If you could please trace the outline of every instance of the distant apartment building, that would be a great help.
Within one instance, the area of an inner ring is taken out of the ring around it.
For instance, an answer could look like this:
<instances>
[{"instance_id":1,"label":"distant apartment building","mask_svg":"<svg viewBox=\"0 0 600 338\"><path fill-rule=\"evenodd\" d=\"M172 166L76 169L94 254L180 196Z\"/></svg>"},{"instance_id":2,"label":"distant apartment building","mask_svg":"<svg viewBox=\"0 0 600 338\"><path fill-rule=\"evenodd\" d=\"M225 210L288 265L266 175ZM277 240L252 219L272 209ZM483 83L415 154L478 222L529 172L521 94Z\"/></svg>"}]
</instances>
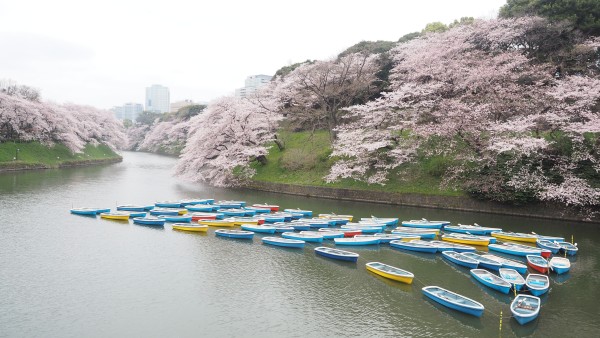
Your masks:
<instances>
[{"instance_id":1,"label":"distant apartment building","mask_svg":"<svg viewBox=\"0 0 600 338\"><path fill-rule=\"evenodd\" d=\"M246 97L254 93L259 88L269 83L273 76L265 75L254 75L246 78L244 87L236 89L235 94L236 97Z\"/></svg>"},{"instance_id":2,"label":"distant apartment building","mask_svg":"<svg viewBox=\"0 0 600 338\"><path fill-rule=\"evenodd\" d=\"M145 110L150 112L161 113L170 112L170 96L169 89L170 88L155 84L151 86L146 88Z\"/></svg>"},{"instance_id":3,"label":"distant apartment building","mask_svg":"<svg viewBox=\"0 0 600 338\"><path fill-rule=\"evenodd\" d=\"M128 120L135 121L140 113L144 110L142 104L136 103L126 103L121 106L116 106L111 109L112 112L114 112L116 118L120 120Z\"/></svg>"}]
</instances>

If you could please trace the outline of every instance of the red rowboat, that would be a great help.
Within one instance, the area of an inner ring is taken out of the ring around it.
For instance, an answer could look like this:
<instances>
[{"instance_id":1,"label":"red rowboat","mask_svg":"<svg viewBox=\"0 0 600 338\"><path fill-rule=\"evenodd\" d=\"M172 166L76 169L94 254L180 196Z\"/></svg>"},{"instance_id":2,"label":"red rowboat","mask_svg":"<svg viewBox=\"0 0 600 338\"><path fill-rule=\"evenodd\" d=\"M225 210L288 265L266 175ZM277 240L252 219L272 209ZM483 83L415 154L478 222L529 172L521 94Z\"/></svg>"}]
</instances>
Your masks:
<instances>
[{"instance_id":1,"label":"red rowboat","mask_svg":"<svg viewBox=\"0 0 600 338\"><path fill-rule=\"evenodd\" d=\"M549 266L548 261L540 256L534 255L527 255L526 257L528 266L537 271L543 274L547 273L549 270Z\"/></svg>"}]
</instances>

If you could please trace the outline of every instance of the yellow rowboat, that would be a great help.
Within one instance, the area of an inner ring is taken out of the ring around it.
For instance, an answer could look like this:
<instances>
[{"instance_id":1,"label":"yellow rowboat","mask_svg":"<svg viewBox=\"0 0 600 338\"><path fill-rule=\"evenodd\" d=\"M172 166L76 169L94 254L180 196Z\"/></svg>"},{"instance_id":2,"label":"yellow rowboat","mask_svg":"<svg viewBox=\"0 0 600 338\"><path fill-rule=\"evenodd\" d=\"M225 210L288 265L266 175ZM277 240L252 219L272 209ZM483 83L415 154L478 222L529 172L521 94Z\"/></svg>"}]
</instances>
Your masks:
<instances>
[{"instance_id":1,"label":"yellow rowboat","mask_svg":"<svg viewBox=\"0 0 600 338\"><path fill-rule=\"evenodd\" d=\"M257 225L259 224L259 220L257 219L251 219L237 218L233 218L233 222L235 226L239 226L247 224L252 225Z\"/></svg>"},{"instance_id":2,"label":"yellow rowboat","mask_svg":"<svg viewBox=\"0 0 600 338\"><path fill-rule=\"evenodd\" d=\"M477 236L470 235L454 234L442 235L442 240L445 241L463 244L481 246L488 246L490 240L486 238L481 238Z\"/></svg>"},{"instance_id":3,"label":"yellow rowboat","mask_svg":"<svg viewBox=\"0 0 600 338\"><path fill-rule=\"evenodd\" d=\"M411 284L415 275L405 270L403 270L383 263L377 262L370 262L365 265L367 270L383 277L404 283Z\"/></svg>"},{"instance_id":4,"label":"yellow rowboat","mask_svg":"<svg viewBox=\"0 0 600 338\"><path fill-rule=\"evenodd\" d=\"M536 235L523 233L505 232L493 232L492 231L491 236L501 239L515 241L523 242L536 243L536 242L538 238Z\"/></svg>"},{"instance_id":5,"label":"yellow rowboat","mask_svg":"<svg viewBox=\"0 0 600 338\"><path fill-rule=\"evenodd\" d=\"M228 227L232 227L235 226L234 221L226 219L222 220L199 220L197 224L211 226Z\"/></svg>"},{"instance_id":6,"label":"yellow rowboat","mask_svg":"<svg viewBox=\"0 0 600 338\"><path fill-rule=\"evenodd\" d=\"M186 231L201 232L207 232L209 226L205 225L199 225L201 224L196 225L187 223L174 223L173 225L172 223L172 228L176 230Z\"/></svg>"},{"instance_id":7,"label":"yellow rowboat","mask_svg":"<svg viewBox=\"0 0 600 338\"><path fill-rule=\"evenodd\" d=\"M130 217L130 213L129 212L123 213L118 213L120 212L114 213L109 212L107 213L101 213L100 216L101 218L115 220L124 220L128 221Z\"/></svg>"}]
</instances>

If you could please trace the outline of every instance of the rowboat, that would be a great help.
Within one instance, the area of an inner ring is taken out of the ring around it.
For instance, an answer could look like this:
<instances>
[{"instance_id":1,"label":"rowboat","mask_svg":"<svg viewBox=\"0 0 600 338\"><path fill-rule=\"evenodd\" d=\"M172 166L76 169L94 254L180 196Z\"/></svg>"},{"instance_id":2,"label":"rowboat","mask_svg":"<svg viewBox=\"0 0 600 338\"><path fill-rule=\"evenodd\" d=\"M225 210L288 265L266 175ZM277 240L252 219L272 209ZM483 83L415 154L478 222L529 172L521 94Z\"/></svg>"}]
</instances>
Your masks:
<instances>
[{"instance_id":1,"label":"rowboat","mask_svg":"<svg viewBox=\"0 0 600 338\"><path fill-rule=\"evenodd\" d=\"M172 228L175 230L187 231L200 232L207 232L209 226L196 224L178 223L174 223L173 225L172 223Z\"/></svg>"},{"instance_id":2,"label":"rowboat","mask_svg":"<svg viewBox=\"0 0 600 338\"><path fill-rule=\"evenodd\" d=\"M265 222L262 218L254 217L231 217L231 219L237 227L245 224L258 225L259 225Z\"/></svg>"},{"instance_id":3,"label":"rowboat","mask_svg":"<svg viewBox=\"0 0 600 338\"><path fill-rule=\"evenodd\" d=\"M498 231L496 232L492 232L491 235L492 236L500 239L507 240L524 242L535 243L538 239L536 235L524 233L506 232Z\"/></svg>"},{"instance_id":4,"label":"rowboat","mask_svg":"<svg viewBox=\"0 0 600 338\"><path fill-rule=\"evenodd\" d=\"M541 252L537 255L539 255L543 257L546 258L550 257L552 253L550 250L536 247L528 245L516 243L504 243L510 245L516 248L519 248L525 250L538 250ZM537 254L533 253L533 256Z\"/></svg>"},{"instance_id":5,"label":"rowboat","mask_svg":"<svg viewBox=\"0 0 600 338\"><path fill-rule=\"evenodd\" d=\"M480 269L481 268L489 269L491 270L498 271L502 265L502 264L494 260L487 258L486 258L481 255L471 252L466 252L462 255L469 257L478 261Z\"/></svg>"},{"instance_id":6,"label":"rowboat","mask_svg":"<svg viewBox=\"0 0 600 338\"><path fill-rule=\"evenodd\" d=\"M569 260L569 259L561 257L553 257L549 262L549 266L551 270L558 274L562 274L568 272L570 269L571 264Z\"/></svg>"},{"instance_id":7,"label":"rowboat","mask_svg":"<svg viewBox=\"0 0 600 338\"><path fill-rule=\"evenodd\" d=\"M278 223L273 223L272 227L274 227L276 233L288 232L292 232L295 230L293 226L287 224L282 222Z\"/></svg>"},{"instance_id":8,"label":"rowboat","mask_svg":"<svg viewBox=\"0 0 600 338\"><path fill-rule=\"evenodd\" d=\"M325 240L326 239L342 238L344 237L344 233L340 231L317 231L317 233L321 234Z\"/></svg>"},{"instance_id":9,"label":"rowboat","mask_svg":"<svg viewBox=\"0 0 600 338\"><path fill-rule=\"evenodd\" d=\"M548 240L539 239L536 241L536 245L540 248L544 249L549 250L554 254L558 253L560 249L560 246L555 242Z\"/></svg>"},{"instance_id":10,"label":"rowboat","mask_svg":"<svg viewBox=\"0 0 600 338\"><path fill-rule=\"evenodd\" d=\"M524 295L518 295L512 302L510 306L511 313L515 319L519 324L524 325L532 321L538 317L541 306L541 302L540 298L534 296Z\"/></svg>"},{"instance_id":11,"label":"rowboat","mask_svg":"<svg viewBox=\"0 0 600 338\"><path fill-rule=\"evenodd\" d=\"M353 215L340 215L333 213L329 214L319 214L318 217L321 218L329 219L332 218L341 218L349 220L347 221L352 221L353 217Z\"/></svg>"},{"instance_id":12,"label":"rowboat","mask_svg":"<svg viewBox=\"0 0 600 338\"><path fill-rule=\"evenodd\" d=\"M178 216L164 215L159 215L158 217L163 219L168 222L183 223L190 223L192 220L192 216L186 215L188 216L182 216L176 215Z\"/></svg>"},{"instance_id":13,"label":"rowboat","mask_svg":"<svg viewBox=\"0 0 600 338\"><path fill-rule=\"evenodd\" d=\"M295 209L284 209L285 212L294 213L299 213L303 214L304 217L312 217L313 212L309 210Z\"/></svg>"},{"instance_id":14,"label":"rowboat","mask_svg":"<svg viewBox=\"0 0 600 338\"><path fill-rule=\"evenodd\" d=\"M222 219L224 220L200 220L199 219L198 224L210 226L230 227L232 227L234 226L234 222L232 220L226 219Z\"/></svg>"},{"instance_id":15,"label":"rowboat","mask_svg":"<svg viewBox=\"0 0 600 338\"><path fill-rule=\"evenodd\" d=\"M313 234L306 234L289 232L285 232L281 234L283 238L291 239L300 240L307 242L314 242L321 243L323 240L323 236L321 236Z\"/></svg>"},{"instance_id":16,"label":"rowboat","mask_svg":"<svg viewBox=\"0 0 600 338\"><path fill-rule=\"evenodd\" d=\"M388 243L393 240L403 240L407 241L408 239L406 238L410 238L410 240L416 239L420 239L420 237L418 236L413 236L393 234L377 233L371 236L376 237L380 239L380 243L384 244ZM367 235L357 235L354 237L359 236L369 236Z\"/></svg>"},{"instance_id":17,"label":"rowboat","mask_svg":"<svg viewBox=\"0 0 600 338\"><path fill-rule=\"evenodd\" d=\"M561 242L565 241L564 237L558 236L552 236L536 234L536 233L533 232L531 233L539 239L544 240L554 241L557 242Z\"/></svg>"},{"instance_id":18,"label":"rowboat","mask_svg":"<svg viewBox=\"0 0 600 338\"><path fill-rule=\"evenodd\" d=\"M247 211L249 211L250 210L255 212L255 214L267 214L271 213L271 210L266 208L260 208L248 207L243 208Z\"/></svg>"},{"instance_id":19,"label":"rowboat","mask_svg":"<svg viewBox=\"0 0 600 338\"><path fill-rule=\"evenodd\" d=\"M242 230L251 231L257 233L263 233L274 234L276 230L275 227L263 225L246 224L242 224L241 227Z\"/></svg>"},{"instance_id":20,"label":"rowboat","mask_svg":"<svg viewBox=\"0 0 600 338\"><path fill-rule=\"evenodd\" d=\"M181 202L177 201L161 201L155 203L155 206L161 208L180 208L181 206Z\"/></svg>"},{"instance_id":21,"label":"rowboat","mask_svg":"<svg viewBox=\"0 0 600 338\"><path fill-rule=\"evenodd\" d=\"M274 205L268 204L264 203L266 204L253 204L252 207L255 208L260 208L269 209L272 211L270 212L275 212L279 210L279 206L278 205Z\"/></svg>"},{"instance_id":22,"label":"rowboat","mask_svg":"<svg viewBox=\"0 0 600 338\"><path fill-rule=\"evenodd\" d=\"M246 206L246 202L245 201L225 200L221 200L213 204L218 205L222 208L241 208Z\"/></svg>"},{"instance_id":23,"label":"rowboat","mask_svg":"<svg viewBox=\"0 0 600 338\"><path fill-rule=\"evenodd\" d=\"M411 235L419 235L421 238L426 239L433 239L439 234L440 230L438 229L425 229L405 227L400 226L402 227L398 227L391 231L392 234Z\"/></svg>"},{"instance_id":24,"label":"rowboat","mask_svg":"<svg viewBox=\"0 0 600 338\"><path fill-rule=\"evenodd\" d=\"M316 254L329 258L347 261L356 262L359 256L359 254L347 251L326 247L317 247L314 249Z\"/></svg>"},{"instance_id":25,"label":"rowboat","mask_svg":"<svg viewBox=\"0 0 600 338\"><path fill-rule=\"evenodd\" d=\"M181 205L185 207L185 206L192 205L206 205L210 204L211 199L184 199L180 201Z\"/></svg>"},{"instance_id":26,"label":"rowboat","mask_svg":"<svg viewBox=\"0 0 600 338\"><path fill-rule=\"evenodd\" d=\"M573 244L566 242L560 242L556 243L560 246L560 252L566 252L567 255L575 255L578 251L577 243Z\"/></svg>"},{"instance_id":27,"label":"rowboat","mask_svg":"<svg viewBox=\"0 0 600 338\"><path fill-rule=\"evenodd\" d=\"M192 222L196 222L200 220L208 220L223 219L224 215L220 213L210 213L198 212L194 212L189 215L192 216Z\"/></svg>"},{"instance_id":28,"label":"rowboat","mask_svg":"<svg viewBox=\"0 0 600 338\"><path fill-rule=\"evenodd\" d=\"M100 217L105 219L118 220L129 220L130 216L131 215L127 212L120 212L116 211L118 212L108 212L100 213Z\"/></svg>"},{"instance_id":29,"label":"rowboat","mask_svg":"<svg viewBox=\"0 0 600 338\"><path fill-rule=\"evenodd\" d=\"M458 265L459 265L472 269L474 269L478 267L479 263L478 261L474 259L457 252L451 251L442 251L442 257Z\"/></svg>"},{"instance_id":30,"label":"rowboat","mask_svg":"<svg viewBox=\"0 0 600 338\"><path fill-rule=\"evenodd\" d=\"M293 227L294 230L299 231L308 231L312 228L311 227L308 223L301 222L295 223L291 222L293 223L286 223L284 224L288 224ZM284 223L282 222L275 222L278 223Z\"/></svg>"},{"instance_id":31,"label":"rowboat","mask_svg":"<svg viewBox=\"0 0 600 338\"><path fill-rule=\"evenodd\" d=\"M243 217L246 215L246 211L242 209L233 209L229 208L231 209L221 209L218 211L226 216L224 217Z\"/></svg>"},{"instance_id":32,"label":"rowboat","mask_svg":"<svg viewBox=\"0 0 600 338\"><path fill-rule=\"evenodd\" d=\"M335 245L376 245L380 242L379 238L363 238L359 237L347 238L343 237L345 238L333 238Z\"/></svg>"},{"instance_id":33,"label":"rowboat","mask_svg":"<svg viewBox=\"0 0 600 338\"><path fill-rule=\"evenodd\" d=\"M151 210L150 209L150 214L154 216L164 215L168 215L175 216L179 215L179 210L177 209L169 209L159 208L155 208Z\"/></svg>"},{"instance_id":34,"label":"rowboat","mask_svg":"<svg viewBox=\"0 0 600 338\"><path fill-rule=\"evenodd\" d=\"M102 213L106 213L110 212L110 208L89 208L85 207L83 208L76 208L70 209L70 213L80 215L96 215Z\"/></svg>"},{"instance_id":35,"label":"rowboat","mask_svg":"<svg viewBox=\"0 0 600 338\"><path fill-rule=\"evenodd\" d=\"M550 282L548 276L539 274L529 274L525 281L527 287L531 294L535 296L539 296L547 292L549 289Z\"/></svg>"},{"instance_id":36,"label":"rowboat","mask_svg":"<svg viewBox=\"0 0 600 338\"><path fill-rule=\"evenodd\" d=\"M328 220L332 226L343 225L349 224L350 220L346 218L329 218L325 220Z\"/></svg>"},{"instance_id":37,"label":"rowboat","mask_svg":"<svg viewBox=\"0 0 600 338\"><path fill-rule=\"evenodd\" d=\"M408 284L412 284L414 274L402 269L378 262L370 262L366 264L366 269L374 273L383 277L404 283Z\"/></svg>"},{"instance_id":38,"label":"rowboat","mask_svg":"<svg viewBox=\"0 0 600 338\"><path fill-rule=\"evenodd\" d=\"M394 248L412 251L428 253L437 253L437 248L431 244L412 241L408 242L404 242L399 240L394 240L390 242L390 246Z\"/></svg>"},{"instance_id":39,"label":"rowboat","mask_svg":"<svg viewBox=\"0 0 600 338\"><path fill-rule=\"evenodd\" d=\"M471 299L453 292L437 286L427 286L422 288L422 292L429 298L449 308L471 315L478 317L482 316L485 307L482 304Z\"/></svg>"},{"instance_id":40,"label":"rowboat","mask_svg":"<svg viewBox=\"0 0 600 338\"><path fill-rule=\"evenodd\" d=\"M301 220L305 223L309 225L309 227L314 228L326 228L330 227L331 223L327 220L319 219L309 219L307 220Z\"/></svg>"},{"instance_id":41,"label":"rowboat","mask_svg":"<svg viewBox=\"0 0 600 338\"><path fill-rule=\"evenodd\" d=\"M511 288L511 284L503 279L488 271L483 269L471 269L470 274L478 281L484 285L505 294L508 294Z\"/></svg>"},{"instance_id":42,"label":"rowboat","mask_svg":"<svg viewBox=\"0 0 600 338\"><path fill-rule=\"evenodd\" d=\"M361 230L363 234L366 233L381 233L384 231L384 227L377 225L356 225L352 224L354 225L346 225L339 227L343 230Z\"/></svg>"},{"instance_id":43,"label":"rowboat","mask_svg":"<svg viewBox=\"0 0 600 338\"><path fill-rule=\"evenodd\" d=\"M438 251L438 252L449 251L453 251L462 253L463 252L472 252L476 251L476 248L474 247L461 244L454 243L434 240L432 241L425 242L436 247Z\"/></svg>"},{"instance_id":44,"label":"rowboat","mask_svg":"<svg viewBox=\"0 0 600 338\"><path fill-rule=\"evenodd\" d=\"M416 228L437 229L441 229L445 224L446 226L446 222L442 221L429 221L425 219L420 219L422 220L417 220L403 221L401 226Z\"/></svg>"},{"instance_id":45,"label":"rowboat","mask_svg":"<svg viewBox=\"0 0 600 338\"><path fill-rule=\"evenodd\" d=\"M502 231L502 228L483 227L478 225L465 225L459 224L456 226L445 226L443 231L450 232L463 233L467 234L476 235L488 235L495 231Z\"/></svg>"},{"instance_id":46,"label":"rowboat","mask_svg":"<svg viewBox=\"0 0 600 338\"><path fill-rule=\"evenodd\" d=\"M520 273L525 274L527 271L527 267L526 265L519 262L502 257L491 254L485 254L481 255L481 256L495 261L501 264L502 268L513 269L519 272Z\"/></svg>"},{"instance_id":47,"label":"rowboat","mask_svg":"<svg viewBox=\"0 0 600 338\"><path fill-rule=\"evenodd\" d=\"M165 222L165 220L157 217L135 217L137 218L133 218L133 223L143 225L154 225L163 226Z\"/></svg>"},{"instance_id":48,"label":"rowboat","mask_svg":"<svg viewBox=\"0 0 600 338\"><path fill-rule=\"evenodd\" d=\"M254 232L250 231L239 230L227 229L219 229L215 230L215 235L218 236L230 238L241 239L252 239L254 235Z\"/></svg>"},{"instance_id":49,"label":"rowboat","mask_svg":"<svg viewBox=\"0 0 600 338\"><path fill-rule=\"evenodd\" d=\"M286 220L284 216L271 215L268 215L264 216L260 216L264 218L265 223L270 223L285 222Z\"/></svg>"},{"instance_id":50,"label":"rowboat","mask_svg":"<svg viewBox=\"0 0 600 338\"><path fill-rule=\"evenodd\" d=\"M262 240L263 243L266 244L283 247L298 248L303 248L305 244L305 241L301 240L290 239L278 237L263 237Z\"/></svg>"},{"instance_id":51,"label":"rowboat","mask_svg":"<svg viewBox=\"0 0 600 338\"><path fill-rule=\"evenodd\" d=\"M257 212L253 209L242 208L242 210L244 213L243 217L252 217L256 216Z\"/></svg>"},{"instance_id":52,"label":"rowboat","mask_svg":"<svg viewBox=\"0 0 600 338\"><path fill-rule=\"evenodd\" d=\"M479 236L470 235L462 234L448 234L442 236L442 240L462 244L472 245L485 246L489 245L490 242L489 239L479 237Z\"/></svg>"},{"instance_id":53,"label":"rowboat","mask_svg":"<svg viewBox=\"0 0 600 338\"><path fill-rule=\"evenodd\" d=\"M361 218L360 221L374 222L383 223L387 225L385 226L391 226L398 225L399 221L399 219L397 218L381 218L373 216L369 217L371 218Z\"/></svg>"},{"instance_id":54,"label":"rowboat","mask_svg":"<svg viewBox=\"0 0 600 338\"><path fill-rule=\"evenodd\" d=\"M549 269L548 261L540 256L534 255L527 255L526 257L528 266L537 271L541 273L547 273Z\"/></svg>"},{"instance_id":55,"label":"rowboat","mask_svg":"<svg viewBox=\"0 0 600 338\"><path fill-rule=\"evenodd\" d=\"M304 214L300 213L290 212L288 213L292 215L292 220L299 220L304 218Z\"/></svg>"},{"instance_id":56,"label":"rowboat","mask_svg":"<svg viewBox=\"0 0 600 338\"><path fill-rule=\"evenodd\" d=\"M505 244L492 244L488 245L489 250L491 250L518 256L535 255L541 255L542 250L534 247L523 248L525 247L516 246L513 244L503 243Z\"/></svg>"},{"instance_id":57,"label":"rowboat","mask_svg":"<svg viewBox=\"0 0 600 338\"><path fill-rule=\"evenodd\" d=\"M118 211L126 211L143 212L147 210L154 208L154 206L150 206L150 209L145 209L147 208L147 206L137 205L121 205L117 206L117 208Z\"/></svg>"},{"instance_id":58,"label":"rowboat","mask_svg":"<svg viewBox=\"0 0 600 338\"><path fill-rule=\"evenodd\" d=\"M197 212L209 212L216 211L220 209L218 206L208 205L190 205L186 206L186 208L188 211Z\"/></svg>"},{"instance_id":59,"label":"rowboat","mask_svg":"<svg viewBox=\"0 0 600 338\"><path fill-rule=\"evenodd\" d=\"M522 290L522 289L525 284L525 280L520 273L513 269L507 268L500 268L499 270L499 274L502 279L511 284L516 291L518 291Z\"/></svg>"}]
</instances>

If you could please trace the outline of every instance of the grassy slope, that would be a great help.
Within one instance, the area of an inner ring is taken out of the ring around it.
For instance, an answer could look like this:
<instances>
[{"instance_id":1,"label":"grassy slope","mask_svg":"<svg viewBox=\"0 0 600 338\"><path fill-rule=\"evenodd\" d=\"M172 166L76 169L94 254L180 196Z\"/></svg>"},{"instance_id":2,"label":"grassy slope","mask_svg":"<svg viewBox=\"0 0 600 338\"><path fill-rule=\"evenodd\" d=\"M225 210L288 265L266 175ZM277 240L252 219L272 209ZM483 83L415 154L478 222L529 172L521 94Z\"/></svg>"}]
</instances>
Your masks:
<instances>
[{"instance_id":1,"label":"grassy slope","mask_svg":"<svg viewBox=\"0 0 600 338\"><path fill-rule=\"evenodd\" d=\"M37 142L26 143L0 142L0 167L14 167L20 164L27 165L41 165L49 167L57 167L62 164L87 160L112 159L120 156L114 152L108 147L104 145L94 146L88 144L82 153L73 154L68 148L63 145L59 144L49 147L43 145ZM17 152L16 149L19 149L18 154L18 161L14 160Z\"/></svg>"},{"instance_id":2,"label":"grassy slope","mask_svg":"<svg viewBox=\"0 0 600 338\"><path fill-rule=\"evenodd\" d=\"M279 136L285 143L285 148L282 152L274 145L267 156L268 163L263 166L255 163L254 167L257 171L254 180L290 184L354 189L406 193L412 193L449 196L462 196L463 192L450 189L440 189L440 179L428 173L428 163L419 163L403 166L401 169L404 179L395 174L390 175L390 179L384 186L376 184L370 185L364 182L347 179L334 183L326 183L323 179L328 173L333 161L329 156L331 152L331 145L327 131L318 131L313 134L309 132L281 132Z\"/></svg>"}]
</instances>

